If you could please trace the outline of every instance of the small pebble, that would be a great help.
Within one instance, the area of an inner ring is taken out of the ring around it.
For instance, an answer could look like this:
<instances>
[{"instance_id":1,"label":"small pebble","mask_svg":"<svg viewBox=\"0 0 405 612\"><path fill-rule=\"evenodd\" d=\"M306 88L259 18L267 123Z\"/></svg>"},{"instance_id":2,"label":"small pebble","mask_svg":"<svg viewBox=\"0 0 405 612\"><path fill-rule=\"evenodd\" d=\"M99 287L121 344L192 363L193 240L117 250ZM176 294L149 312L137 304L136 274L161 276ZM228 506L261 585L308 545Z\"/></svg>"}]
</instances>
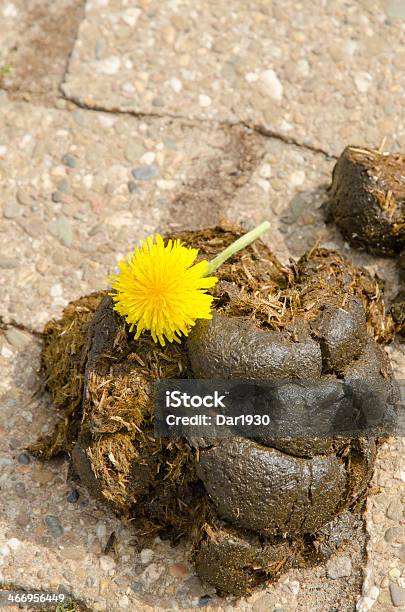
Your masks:
<instances>
[{"instance_id":1,"label":"small pebble","mask_svg":"<svg viewBox=\"0 0 405 612\"><path fill-rule=\"evenodd\" d=\"M11 550L16 551L21 546L21 542L19 539L15 538L12 538L6 542L7 545Z\"/></svg>"},{"instance_id":2,"label":"small pebble","mask_svg":"<svg viewBox=\"0 0 405 612\"><path fill-rule=\"evenodd\" d=\"M169 568L169 573L174 577L185 577L189 575L189 569L184 564L180 563L173 563Z\"/></svg>"},{"instance_id":3,"label":"small pebble","mask_svg":"<svg viewBox=\"0 0 405 612\"><path fill-rule=\"evenodd\" d=\"M386 530L384 537L386 541L386 542L391 543L399 542L399 541L403 535L403 531L401 528L397 527L390 527L390 528Z\"/></svg>"},{"instance_id":4,"label":"small pebble","mask_svg":"<svg viewBox=\"0 0 405 612\"><path fill-rule=\"evenodd\" d=\"M402 519L403 515L403 508L401 503L399 499L397 499L392 501L388 507L386 514L389 519L400 522L399 521Z\"/></svg>"},{"instance_id":5,"label":"small pebble","mask_svg":"<svg viewBox=\"0 0 405 612\"><path fill-rule=\"evenodd\" d=\"M148 548L144 549L140 552L140 557L141 563L145 565L150 563L152 560L154 556L154 551L151 549L146 549Z\"/></svg>"},{"instance_id":6,"label":"small pebble","mask_svg":"<svg viewBox=\"0 0 405 612\"><path fill-rule=\"evenodd\" d=\"M18 497L19 497L22 499L26 498L26 488L24 483L22 482L16 482L14 486L14 489Z\"/></svg>"},{"instance_id":7,"label":"small pebble","mask_svg":"<svg viewBox=\"0 0 405 612\"><path fill-rule=\"evenodd\" d=\"M380 584L378 585L383 589L384 589L389 586L389 578L386 576L384 576L381 580Z\"/></svg>"},{"instance_id":8,"label":"small pebble","mask_svg":"<svg viewBox=\"0 0 405 612\"><path fill-rule=\"evenodd\" d=\"M3 217L10 220L20 216L20 215L22 211L21 207L15 202L13 201L6 204L3 210Z\"/></svg>"},{"instance_id":9,"label":"small pebble","mask_svg":"<svg viewBox=\"0 0 405 612\"><path fill-rule=\"evenodd\" d=\"M394 583L390 583L390 593L392 602L395 608L396 607L400 607L405 606L405 590Z\"/></svg>"},{"instance_id":10,"label":"small pebble","mask_svg":"<svg viewBox=\"0 0 405 612\"><path fill-rule=\"evenodd\" d=\"M124 609L128 607L130 602L129 603L129 599L126 595L122 595L124 596L121 596L118 602L119 606Z\"/></svg>"},{"instance_id":11,"label":"small pebble","mask_svg":"<svg viewBox=\"0 0 405 612\"><path fill-rule=\"evenodd\" d=\"M0 255L0 269L13 269L19 266L19 262L18 259L9 257L4 257Z\"/></svg>"},{"instance_id":12,"label":"small pebble","mask_svg":"<svg viewBox=\"0 0 405 612\"><path fill-rule=\"evenodd\" d=\"M67 106L67 101L61 98L59 98L55 101L55 105L57 109L61 110L65 110Z\"/></svg>"},{"instance_id":13,"label":"small pebble","mask_svg":"<svg viewBox=\"0 0 405 612\"><path fill-rule=\"evenodd\" d=\"M62 536L64 532L62 525L61 525L59 520L56 516L52 515L47 515L45 518L45 523L52 536L55 538L58 538Z\"/></svg>"},{"instance_id":14,"label":"small pebble","mask_svg":"<svg viewBox=\"0 0 405 612\"><path fill-rule=\"evenodd\" d=\"M372 81L372 77L369 73L365 72L360 72L355 75L354 79L357 90L361 93L366 93L371 85Z\"/></svg>"},{"instance_id":15,"label":"small pebble","mask_svg":"<svg viewBox=\"0 0 405 612\"><path fill-rule=\"evenodd\" d=\"M175 593L180 597L184 598L195 597L199 593L203 593L203 586L200 579L195 575L191 575L191 576L180 582L178 587Z\"/></svg>"},{"instance_id":16,"label":"small pebble","mask_svg":"<svg viewBox=\"0 0 405 612\"><path fill-rule=\"evenodd\" d=\"M405 564L405 544L402 544L399 550L396 551L396 553L403 564Z\"/></svg>"},{"instance_id":17,"label":"small pebble","mask_svg":"<svg viewBox=\"0 0 405 612\"><path fill-rule=\"evenodd\" d=\"M76 489L72 489L67 495L66 498L67 502L73 504L77 502L79 498L79 493Z\"/></svg>"},{"instance_id":18,"label":"small pebble","mask_svg":"<svg viewBox=\"0 0 405 612\"><path fill-rule=\"evenodd\" d=\"M10 345L19 350L24 349L32 340L29 334L19 329L14 327L9 327L5 332L5 336Z\"/></svg>"},{"instance_id":19,"label":"small pebble","mask_svg":"<svg viewBox=\"0 0 405 612\"><path fill-rule=\"evenodd\" d=\"M87 118L85 113L81 110L77 110L72 112L72 117L77 125L81 127L85 126L87 122Z\"/></svg>"},{"instance_id":20,"label":"small pebble","mask_svg":"<svg viewBox=\"0 0 405 612\"><path fill-rule=\"evenodd\" d=\"M271 177L272 171L270 164L266 163L264 163L259 169L259 176L264 179L267 179Z\"/></svg>"},{"instance_id":21,"label":"small pebble","mask_svg":"<svg viewBox=\"0 0 405 612\"><path fill-rule=\"evenodd\" d=\"M75 168L77 163L76 158L73 156L69 154L65 154L62 158L62 160L63 164L71 168Z\"/></svg>"},{"instance_id":22,"label":"small pebble","mask_svg":"<svg viewBox=\"0 0 405 612\"><path fill-rule=\"evenodd\" d=\"M8 443L9 443L9 447L11 450L15 450L21 447L22 443L20 439L19 438L11 437L10 436Z\"/></svg>"},{"instance_id":23,"label":"small pebble","mask_svg":"<svg viewBox=\"0 0 405 612\"><path fill-rule=\"evenodd\" d=\"M113 558L107 555L104 555L100 557L100 568L105 572L107 572L115 568L116 563L115 562Z\"/></svg>"},{"instance_id":24,"label":"small pebble","mask_svg":"<svg viewBox=\"0 0 405 612\"><path fill-rule=\"evenodd\" d=\"M39 236L43 235L46 230L46 227L42 219L38 218L31 217L27 218L21 217L17 220L20 226L27 234L33 238L38 239L38 235Z\"/></svg>"},{"instance_id":25,"label":"small pebble","mask_svg":"<svg viewBox=\"0 0 405 612\"><path fill-rule=\"evenodd\" d=\"M133 181L129 181L127 185L128 186L128 190L130 193L134 193L138 188L137 184Z\"/></svg>"},{"instance_id":26,"label":"small pebble","mask_svg":"<svg viewBox=\"0 0 405 612\"><path fill-rule=\"evenodd\" d=\"M50 290L50 295L53 297L61 297L63 292L63 288L61 284L59 283L53 284Z\"/></svg>"},{"instance_id":27,"label":"small pebble","mask_svg":"<svg viewBox=\"0 0 405 612\"><path fill-rule=\"evenodd\" d=\"M155 177L159 175L159 169L154 165L148 165L144 164L146 165L141 165L133 169L132 172L133 177L138 180L148 180Z\"/></svg>"},{"instance_id":28,"label":"small pebble","mask_svg":"<svg viewBox=\"0 0 405 612\"><path fill-rule=\"evenodd\" d=\"M16 521L17 525L21 527L25 527L29 525L31 518L29 514L23 512L23 513L18 514L16 517Z\"/></svg>"},{"instance_id":29,"label":"small pebble","mask_svg":"<svg viewBox=\"0 0 405 612\"><path fill-rule=\"evenodd\" d=\"M141 582L147 587L149 588L151 584L155 583L161 576L165 570L164 566L159 565L155 563L150 563L152 564L148 565L142 573L140 577Z\"/></svg>"},{"instance_id":30,"label":"small pebble","mask_svg":"<svg viewBox=\"0 0 405 612\"><path fill-rule=\"evenodd\" d=\"M211 596L207 595L200 597L198 600L197 606L200 607L204 607L208 605L211 601Z\"/></svg>"},{"instance_id":31,"label":"small pebble","mask_svg":"<svg viewBox=\"0 0 405 612\"><path fill-rule=\"evenodd\" d=\"M352 572L352 564L350 558L346 556L341 556L328 560L326 567L328 577L332 579L336 579L350 576Z\"/></svg>"},{"instance_id":32,"label":"small pebble","mask_svg":"<svg viewBox=\"0 0 405 612\"><path fill-rule=\"evenodd\" d=\"M60 193L57 191L56 191L51 194L51 198L54 203L59 203L62 201L62 197Z\"/></svg>"},{"instance_id":33,"label":"small pebble","mask_svg":"<svg viewBox=\"0 0 405 612\"><path fill-rule=\"evenodd\" d=\"M8 347L4 345L5 346L2 346L0 354L1 354L1 356L7 359L8 359L12 358L14 353Z\"/></svg>"},{"instance_id":34,"label":"small pebble","mask_svg":"<svg viewBox=\"0 0 405 612\"><path fill-rule=\"evenodd\" d=\"M175 78L171 78L170 83L171 87L175 93L179 93L182 89L182 83L179 79Z\"/></svg>"},{"instance_id":35,"label":"small pebble","mask_svg":"<svg viewBox=\"0 0 405 612\"><path fill-rule=\"evenodd\" d=\"M30 456L26 453L21 453L18 457L18 462L23 465L28 465L31 461Z\"/></svg>"},{"instance_id":36,"label":"small pebble","mask_svg":"<svg viewBox=\"0 0 405 612\"><path fill-rule=\"evenodd\" d=\"M258 80L258 76L256 73L252 72L249 72L245 74L245 80L249 83L255 82Z\"/></svg>"},{"instance_id":37,"label":"small pebble","mask_svg":"<svg viewBox=\"0 0 405 612\"><path fill-rule=\"evenodd\" d=\"M121 61L119 57L115 56L110 57L99 61L97 63L96 71L100 74L113 75L117 73L121 65Z\"/></svg>"},{"instance_id":38,"label":"small pebble","mask_svg":"<svg viewBox=\"0 0 405 612\"><path fill-rule=\"evenodd\" d=\"M68 247L72 245L71 244L73 239L73 232L72 223L67 217L61 216L56 219L52 221L48 225L48 229L51 235L58 239L63 245Z\"/></svg>"},{"instance_id":39,"label":"small pebble","mask_svg":"<svg viewBox=\"0 0 405 612\"><path fill-rule=\"evenodd\" d=\"M159 189L166 190L171 190L175 188L176 186L176 181L170 180L162 180L164 179L157 181L157 186Z\"/></svg>"},{"instance_id":40,"label":"small pebble","mask_svg":"<svg viewBox=\"0 0 405 612\"><path fill-rule=\"evenodd\" d=\"M96 533L97 537L101 543L103 543L106 537L106 525L103 523L98 523L96 529Z\"/></svg>"},{"instance_id":41,"label":"small pebble","mask_svg":"<svg viewBox=\"0 0 405 612\"><path fill-rule=\"evenodd\" d=\"M125 157L128 162L136 162L142 155L144 151L143 145L139 142L135 140L128 143L125 149L125 154L124 152Z\"/></svg>"},{"instance_id":42,"label":"small pebble","mask_svg":"<svg viewBox=\"0 0 405 612\"><path fill-rule=\"evenodd\" d=\"M69 182L66 178L58 182L57 187L58 191L62 193L68 193L70 189Z\"/></svg>"},{"instance_id":43,"label":"small pebble","mask_svg":"<svg viewBox=\"0 0 405 612\"><path fill-rule=\"evenodd\" d=\"M153 151L149 151L149 152L144 153L140 159L141 164L146 165L151 165L155 161L156 155Z\"/></svg>"},{"instance_id":44,"label":"small pebble","mask_svg":"<svg viewBox=\"0 0 405 612\"><path fill-rule=\"evenodd\" d=\"M210 106L212 102L210 97L204 94L200 94L202 95L199 95L199 103L201 107L208 107Z\"/></svg>"},{"instance_id":45,"label":"small pebble","mask_svg":"<svg viewBox=\"0 0 405 612\"><path fill-rule=\"evenodd\" d=\"M305 171L301 170L297 170L290 175L290 179L289 179L292 186L297 187L302 185L305 181Z\"/></svg>"},{"instance_id":46,"label":"small pebble","mask_svg":"<svg viewBox=\"0 0 405 612\"><path fill-rule=\"evenodd\" d=\"M132 83L128 82L124 82L122 86L122 91L127 94L130 95L131 95L135 92L135 88Z\"/></svg>"},{"instance_id":47,"label":"small pebble","mask_svg":"<svg viewBox=\"0 0 405 612\"><path fill-rule=\"evenodd\" d=\"M270 69L262 72L259 80L262 91L271 98L277 101L281 100L283 96L283 86L277 75L274 70Z\"/></svg>"},{"instance_id":48,"label":"small pebble","mask_svg":"<svg viewBox=\"0 0 405 612\"><path fill-rule=\"evenodd\" d=\"M19 188L16 195L19 203L24 206L30 206L32 202L32 199L29 191L23 188Z\"/></svg>"}]
</instances>

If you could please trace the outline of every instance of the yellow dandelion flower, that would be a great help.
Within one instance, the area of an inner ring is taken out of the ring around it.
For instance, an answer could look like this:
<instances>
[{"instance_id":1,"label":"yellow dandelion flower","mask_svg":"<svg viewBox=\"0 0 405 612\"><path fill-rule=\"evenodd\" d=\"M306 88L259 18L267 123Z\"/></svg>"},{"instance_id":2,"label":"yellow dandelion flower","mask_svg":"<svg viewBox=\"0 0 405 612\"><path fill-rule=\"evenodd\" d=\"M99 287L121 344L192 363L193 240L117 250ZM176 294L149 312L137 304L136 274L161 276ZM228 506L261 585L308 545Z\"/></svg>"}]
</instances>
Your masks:
<instances>
[{"instance_id":1,"label":"yellow dandelion flower","mask_svg":"<svg viewBox=\"0 0 405 612\"><path fill-rule=\"evenodd\" d=\"M154 341L165 346L165 338L170 342L180 342L180 334L187 335L197 319L212 319L211 309L213 297L207 294L206 290L214 286L218 279L212 276L208 278L209 265L206 260L194 265L198 253L198 249L185 247L179 240L169 240L166 245L158 233L153 240L151 236L119 263L120 274L109 276L112 281L114 309L127 320L131 331L136 327L136 340L144 330L149 330Z\"/></svg>"}]
</instances>

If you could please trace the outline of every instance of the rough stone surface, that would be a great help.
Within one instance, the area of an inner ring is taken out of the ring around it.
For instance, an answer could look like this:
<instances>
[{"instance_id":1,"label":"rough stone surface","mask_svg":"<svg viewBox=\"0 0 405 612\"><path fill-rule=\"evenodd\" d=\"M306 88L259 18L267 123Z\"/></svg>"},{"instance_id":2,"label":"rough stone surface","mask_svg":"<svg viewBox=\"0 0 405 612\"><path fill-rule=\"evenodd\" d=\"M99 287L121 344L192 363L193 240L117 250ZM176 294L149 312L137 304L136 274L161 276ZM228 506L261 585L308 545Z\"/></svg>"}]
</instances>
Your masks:
<instances>
[{"instance_id":1,"label":"rough stone surface","mask_svg":"<svg viewBox=\"0 0 405 612\"><path fill-rule=\"evenodd\" d=\"M338 155L349 139L354 144L377 146L385 135L396 148L404 144L405 126L401 108L405 77L403 69L405 59L403 26L398 18L400 2L335 3L319 1L301 4L299 11L293 2L233 1L231 11L225 0L213 3L189 0L161 4L158 0L145 0L132 7L124 0L107 3L102 0L89 0L63 86L65 96L84 105L112 110L234 122L244 120Z\"/></svg>"},{"instance_id":2,"label":"rough stone surface","mask_svg":"<svg viewBox=\"0 0 405 612\"><path fill-rule=\"evenodd\" d=\"M267 218L273 226L265 240L282 260L301 254L317 241L340 250L385 279L388 300L396 295L398 278L394 263L351 250L333 226L326 226L322 208L334 161L319 150L337 156L347 144L377 146L387 136L386 148L395 151L405 144L403 101L405 52L404 3L399 0L335 3L318 0L314 3L264 2L210 2L140 0L135 4L121 0L0 0L0 316L9 326L0 326L0 588L11 582L23 587L55 590L61 585L95 611L185 609L323 612L327 610L384 612L402 607L405 572L404 512L404 440L391 438L380 449L364 518L368 537L366 556L364 540L346 544L332 559L343 577L330 578L331 565L287 572L279 582L240 600L221 599L200 582L187 561L189 550L157 539L141 547L134 540L134 530L92 499L78 482L71 482L64 457L43 465L24 453L25 447L51 428L58 417L42 393L38 374L40 341L35 335L50 317L59 317L66 302L101 286L118 261L141 238L157 230L194 228L214 224L224 216L249 228ZM397 344L388 348L398 379L405 379L405 349ZM112 550L106 548L113 532L116 541Z\"/></svg>"},{"instance_id":3,"label":"rough stone surface","mask_svg":"<svg viewBox=\"0 0 405 612\"><path fill-rule=\"evenodd\" d=\"M396 607L404 607L405 605L405 589L400 587L396 584L394 583L390 583L390 592L393 606Z\"/></svg>"},{"instance_id":4,"label":"rough stone surface","mask_svg":"<svg viewBox=\"0 0 405 612\"><path fill-rule=\"evenodd\" d=\"M143 237L156 230L192 228L215 224L223 217L250 227L268 217L274 228L271 238L266 238L286 259L290 240L283 237L294 231L296 253L329 236L319 210L317 221L301 240L301 221L279 221L276 211L286 210L297 189L286 180L292 168L306 167L306 193L315 191L320 181L325 182L332 165L322 157L276 140L263 138L240 127L214 129L204 124L159 119L143 120L81 110L79 126L74 113L31 106L21 103L9 103L0 108L1 142L7 152L0 159L0 209L8 203L24 199L21 215L16 218L5 218L0 224L0 261L5 261L0 278L1 292L0 315L40 330L47 319L59 315L67 301L102 286L107 274L115 269L117 261ZM51 195L62 181L66 181L70 191L61 194L60 201L54 202ZM259 175L264 164L274 167L275 180L265 179ZM133 170L159 168L147 181ZM154 153L154 165L142 165L141 160L148 153ZM66 154L77 160L74 168L67 164ZM128 180L134 180L137 188L131 193L128 189ZM137 145L138 165L132 154L133 145ZM127 159L127 150L131 149L131 161Z\"/></svg>"},{"instance_id":5,"label":"rough stone surface","mask_svg":"<svg viewBox=\"0 0 405 612\"><path fill-rule=\"evenodd\" d=\"M0 0L0 18L2 26L0 36L0 70L2 64L11 67L8 76L4 80L4 85L12 99L46 104L53 103L60 97L59 86L65 71L68 57L73 47L79 24L84 15L84 0L59 0L55 3L51 0Z\"/></svg>"},{"instance_id":6,"label":"rough stone surface","mask_svg":"<svg viewBox=\"0 0 405 612\"><path fill-rule=\"evenodd\" d=\"M341 557L333 558L328 561L326 566L327 570L328 577L332 579L336 579L350 576L352 571L352 566L350 557L342 556Z\"/></svg>"}]
</instances>

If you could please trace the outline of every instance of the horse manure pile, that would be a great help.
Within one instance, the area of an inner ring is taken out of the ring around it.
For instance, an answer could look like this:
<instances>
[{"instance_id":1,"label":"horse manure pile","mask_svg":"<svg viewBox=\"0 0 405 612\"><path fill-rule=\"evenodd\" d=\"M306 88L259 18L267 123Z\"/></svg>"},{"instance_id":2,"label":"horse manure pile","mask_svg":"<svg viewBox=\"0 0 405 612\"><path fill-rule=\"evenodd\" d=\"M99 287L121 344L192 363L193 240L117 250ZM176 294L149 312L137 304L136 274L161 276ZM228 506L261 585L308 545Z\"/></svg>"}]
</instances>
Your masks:
<instances>
[{"instance_id":1,"label":"horse manure pile","mask_svg":"<svg viewBox=\"0 0 405 612\"><path fill-rule=\"evenodd\" d=\"M94 293L68 304L61 319L46 324L41 362L46 384L61 418L54 432L30 449L42 458L50 458L61 452L69 453L73 470L92 494L110 505L119 515L133 518L140 538L146 540L158 534L175 542L186 537L193 543L193 561L200 577L217 588L219 593L242 594L294 566L302 566L326 559L343 542L351 539L359 524L361 507L372 472L377 444L373 438L255 439L244 437L205 441L158 438L154 432L153 390L156 379L182 378L325 381L325 393L331 392L337 380L366 379L376 393L388 400L394 394L389 363L380 345L391 340L394 330L393 318L385 314L380 281L334 252L317 247L289 266L283 266L261 241L257 241L219 268L212 321L198 321L186 341L159 347L145 333L136 342L125 321L113 309L112 298L105 292ZM239 228L225 226L170 236L199 249L200 259L211 259L242 234ZM293 383L280 404L294 418L294 395L297 391ZM390 246L395 249L402 231L392 229L399 218L394 210ZM326 405L314 390L309 399L316 406Z\"/></svg>"}]
</instances>

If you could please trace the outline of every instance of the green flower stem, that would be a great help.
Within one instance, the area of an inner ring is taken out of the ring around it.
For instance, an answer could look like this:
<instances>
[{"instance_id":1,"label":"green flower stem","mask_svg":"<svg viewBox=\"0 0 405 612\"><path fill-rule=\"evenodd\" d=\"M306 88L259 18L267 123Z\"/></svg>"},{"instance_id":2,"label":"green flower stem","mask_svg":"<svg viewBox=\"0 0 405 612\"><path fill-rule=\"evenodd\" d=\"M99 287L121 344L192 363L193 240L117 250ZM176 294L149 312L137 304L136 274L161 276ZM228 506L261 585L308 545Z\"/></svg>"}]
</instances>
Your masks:
<instances>
[{"instance_id":1,"label":"green flower stem","mask_svg":"<svg viewBox=\"0 0 405 612\"><path fill-rule=\"evenodd\" d=\"M229 258L241 250L245 248L270 228L270 222L265 221L249 232L245 234L238 239L225 249L211 261L209 263L206 277L214 272Z\"/></svg>"}]
</instances>

